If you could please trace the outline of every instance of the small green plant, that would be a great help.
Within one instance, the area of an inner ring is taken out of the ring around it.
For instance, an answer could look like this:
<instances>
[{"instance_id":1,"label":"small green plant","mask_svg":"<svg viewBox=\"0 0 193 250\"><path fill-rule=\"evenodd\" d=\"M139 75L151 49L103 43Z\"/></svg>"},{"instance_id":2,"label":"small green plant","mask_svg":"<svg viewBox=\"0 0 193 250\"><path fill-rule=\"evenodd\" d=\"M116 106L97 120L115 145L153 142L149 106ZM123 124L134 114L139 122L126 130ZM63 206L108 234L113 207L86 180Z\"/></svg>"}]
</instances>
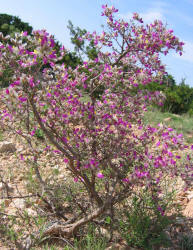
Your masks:
<instances>
[{"instance_id":1,"label":"small green plant","mask_svg":"<svg viewBox=\"0 0 193 250\"><path fill-rule=\"evenodd\" d=\"M42 130L41 129L37 129L35 132L36 139L37 138L43 140L44 138L44 134Z\"/></svg>"},{"instance_id":2,"label":"small green plant","mask_svg":"<svg viewBox=\"0 0 193 250\"><path fill-rule=\"evenodd\" d=\"M88 227L88 231L87 235L82 238L83 239L77 240L76 239L74 246L75 244L75 249L80 250L105 250L107 246L107 240L104 236L100 234L100 230L97 234L97 228L92 224L91 223Z\"/></svg>"},{"instance_id":3,"label":"small green plant","mask_svg":"<svg viewBox=\"0 0 193 250\"><path fill-rule=\"evenodd\" d=\"M48 243L43 247L43 250L57 250L58 248L54 246L49 246ZM35 250L35 249L34 248L34 250Z\"/></svg>"},{"instance_id":4,"label":"small green plant","mask_svg":"<svg viewBox=\"0 0 193 250\"><path fill-rule=\"evenodd\" d=\"M8 216L6 216L8 217L3 219L1 216L0 231L0 235L2 242L4 242L5 245L9 245L9 247L13 244L17 244L19 237L22 235L23 231L18 232L15 230L15 226L19 224L18 223L16 216L10 216L12 215ZM0 211L3 212L4 212L4 204L2 205L1 203L1 206Z\"/></svg>"},{"instance_id":5,"label":"small green plant","mask_svg":"<svg viewBox=\"0 0 193 250\"><path fill-rule=\"evenodd\" d=\"M34 170L31 166L28 170L28 172L27 172L25 177L27 181L27 183L26 187L29 193L30 192L34 192L34 190L39 190L39 186L36 180L35 178L34 180Z\"/></svg>"},{"instance_id":6,"label":"small green plant","mask_svg":"<svg viewBox=\"0 0 193 250\"><path fill-rule=\"evenodd\" d=\"M0 131L0 141L3 141L3 134L1 130Z\"/></svg>"},{"instance_id":7,"label":"small green plant","mask_svg":"<svg viewBox=\"0 0 193 250\"><path fill-rule=\"evenodd\" d=\"M185 234L185 236L184 234L180 240L180 244L178 245L180 245L180 249L183 250L193 250L193 236L191 235L189 235Z\"/></svg>"},{"instance_id":8,"label":"small green plant","mask_svg":"<svg viewBox=\"0 0 193 250\"><path fill-rule=\"evenodd\" d=\"M161 210L157 205L157 203L152 197L148 196L142 198L140 197L134 196L131 203L130 210L124 211L123 220L120 221L120 230L124 239L125 239L128 245L134 247L141 247L148 250L153 249L153 247L162 245L167 246L170 244L169 240L163 230L171 223L168 218L164 215L162 210L164 206L163 205Z\"/></svg>"},{"instance_id":9,"label":"small green plant","mask_svg":"<svg viewBox=\"0 0 193 250\"><path fill-rule=\"evenodd\" d=\"M193 108L190 108L188 112L189 117L193 117Z\"/></svg>"}]
</instances>

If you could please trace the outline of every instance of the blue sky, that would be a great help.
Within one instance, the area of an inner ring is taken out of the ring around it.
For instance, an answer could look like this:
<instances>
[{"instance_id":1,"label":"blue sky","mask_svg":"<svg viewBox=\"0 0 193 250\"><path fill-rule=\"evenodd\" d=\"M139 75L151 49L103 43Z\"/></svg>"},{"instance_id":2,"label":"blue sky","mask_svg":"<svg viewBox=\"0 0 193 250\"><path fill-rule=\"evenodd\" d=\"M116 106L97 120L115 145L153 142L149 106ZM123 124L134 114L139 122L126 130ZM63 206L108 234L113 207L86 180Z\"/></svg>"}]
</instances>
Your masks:
<instances>
[{"instance_id":1,"label":"blue sky","mask_svg":"<svg viewBox=\"0 0 193 250\"><path fill-rule=\"evenodd\" d=\"M183 56L179 57L172 53L163 59L163 61L167 66L167 71L174 76L178 84L182 78L186 78L186 83L193 87L193 0L130 0L35 0L31 1L23 0L0 0L0 13L5 13L18 16L24 21L29 23L35 29L46 29L49 33L54 34L59 41L63 43L66 48L71 49L70 36L69 32L67 28L68 20L71 20L74 25L83 28L85 28L89 31L100 30L105 21L101 14L101 5L104 4L113 5L120 10L119 11L120 16L126 19L134 12L138 12L148 24L155 19L160 19L166 23L167 23L168 27L173 29L175 34L183 41L185 42L184 50L185 52Z\"/></svg>"}]
</instances>

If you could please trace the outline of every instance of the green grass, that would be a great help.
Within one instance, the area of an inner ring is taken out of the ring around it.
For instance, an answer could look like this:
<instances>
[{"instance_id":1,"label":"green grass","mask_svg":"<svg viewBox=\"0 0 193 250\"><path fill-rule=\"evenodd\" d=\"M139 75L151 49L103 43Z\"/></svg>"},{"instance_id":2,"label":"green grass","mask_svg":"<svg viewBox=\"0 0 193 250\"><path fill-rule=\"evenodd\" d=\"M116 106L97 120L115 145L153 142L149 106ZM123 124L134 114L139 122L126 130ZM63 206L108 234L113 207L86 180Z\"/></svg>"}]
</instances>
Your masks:
<instances>
[{"instance_id":1,"label":"green grass","mask_svg":"<svg viewBox=\"0 0 193 250\"><path fill-rule=\"evenodd\" d=\"M76 240L72 243L71 243L66 239L62 238L64 239L62 243L63 243L63 250L103 250L107 249L108 241L106 237L102 235L96 233L95 227L91 225L89 225L87 234L79 239L74 239ZM48 244L44 245L42 249L45 250L57 250L61 249L56 245L52 244L52 242L49 243L51 244L46 243ZM35 250L35 248L32 249Z\"/></svg>"},{"instance_id":2,"label":"green grass","mask_svg":"<svg viewBox=\"0 0 193 250\"><path fill-rule=\"evenodd\" d=\"M162 123L174 129L179 133L183 134L184 138L185 138L186 142L192 144L193 142L193 117L191 117L188 115L177 115L165 112L166 113L163 113L156 109L152 109L145 113L144 121L147 125L148 123L150 124L154 126L155 126L159 123Z\"/></svg>"},{"instance_id":3,"label":"green grass","mask_svg":"<svg viewBox=\"0 0 193 250\"><path fill-rule=\"evenodd\" d=\"M3 134L1 130L0 131L0 141L3 141Z\"/></svg>"}]
</instances>

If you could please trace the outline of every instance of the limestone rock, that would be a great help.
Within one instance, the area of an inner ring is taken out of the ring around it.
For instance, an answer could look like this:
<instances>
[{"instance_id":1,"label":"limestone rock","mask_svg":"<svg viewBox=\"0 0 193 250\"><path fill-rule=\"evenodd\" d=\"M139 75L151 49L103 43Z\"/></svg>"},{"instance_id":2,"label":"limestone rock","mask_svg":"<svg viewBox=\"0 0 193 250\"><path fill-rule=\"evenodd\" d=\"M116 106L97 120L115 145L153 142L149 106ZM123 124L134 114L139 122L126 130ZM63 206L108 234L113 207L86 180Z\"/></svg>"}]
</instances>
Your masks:
<instances>
[{"instance_id":1,"label":"limestone rock","mask_svg":"<svg viewBox=\"0 0 193 250\"><path fill-rule=\"evenodd\" d=\"M193 192L190 192L187 197L189 200L193 199Z\"/></svg>"},{"instance_id":2,"label":"limestone rock","mask_svg":"<svg viewBox=\"0 0 193 250\"><path fill-rule=\"evenodd\" d=\"M24 199L20 198L22 199L17 198L19 199L15 199L13 203L13 207L15 207L19 209L24 209L26 207L26 203Z\"/></svg>"},{"instance_id":3,"label":"limestone rock","mask_svg":"<svg viewBox=\"0 0 193 250\"><path fill-rule=\"evenodd\" d=\"M10 184L4 183L1 182L0 185L0 197L3 198L7 198L8 195L9 197L10 193L14 193L14 189Z\"/></svg>"},{"instance_id":4,"label":"limestone rock","mask_svg":"<svg viewBox=\"0 0 193 250\"><path fill-rule=\"evenodd\" d=\"M193 199L191 199L187 205L183 213L184 213L184 215L188 217L193 218Z\"/></svg>"},{"instance_id":5,"label":"limestone rock","mask_svg":"<svg viewBox=\"0 0 193 250\"><path fill-rule=\"evenodd\" d=\"M12 185L10 184L5 183L1 182L0 185L0 191L5 191L3 190L13 193L14 189Z\"/></svg>"},{"instance_id":6,"label":"limestone rock","mask_svg":"<svg viewBox=\"0 0 193 250\"><path fill-rule=\"evenodd\" d=\"M102 230L100 230L102 235L107 239L110 240L111 236L107 229L103 228L100 229Z\"/></svg>"},{"instance_id":7,"label":"limestone rock","mask_svg":"<svg viewBox=\"0 0 193 250\"><path fill-rule=\"evenodd\" d=\"M26 210L28 214L28 215L34 217L32 216L37 216L37 212L34 210L30 208L27 208Z\"/></svg>"},{"instance_id":8,"label":"limestone rock","mask_svg":"<svg viewBox=\"0 0 193 250\"><path fill-rule=\"evenodd\" d=\"M6 141L4 141L0 143L0 153L5 153L10 152L14 153L16 150L16 145L14 143Z\"/></svg>"}]
</instances>

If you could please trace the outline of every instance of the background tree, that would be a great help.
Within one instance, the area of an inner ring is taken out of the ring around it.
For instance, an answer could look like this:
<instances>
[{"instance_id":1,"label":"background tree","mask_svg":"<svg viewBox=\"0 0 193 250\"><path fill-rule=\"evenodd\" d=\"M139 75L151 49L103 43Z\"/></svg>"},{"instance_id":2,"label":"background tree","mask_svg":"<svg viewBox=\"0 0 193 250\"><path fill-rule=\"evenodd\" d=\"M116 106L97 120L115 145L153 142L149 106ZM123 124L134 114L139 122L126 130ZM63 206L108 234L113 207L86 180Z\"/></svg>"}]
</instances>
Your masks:
<instances>
[{"instance_id":1,"label":"background tree","mask_svg":"<svg viewBox=\"0 0 193 250\"><path fill-rule=\"evenodd\" d=\"M92 38L89 42L84 40L83 37L87 34L87 30L86 29L82 29L79 27L74 27L74 26L70 20L67 27L70 31L71 39L71 41L74 46L74 50L79 56L79 57L83 59L82 56L85 55L90 59L94 59L96 58L98 53L93 39Z\"/></svg>"},{"instance_id":2,"label":"background tree","mask_svg":"<svg viewBox=\"0 0 193 250\"><path fill-rule=\"evenodd\" d=\"M193 88L186 84L185 79L182 79L178 86L173 76L169 74L165 75L164 76L161 85L160 82L153 82L147 85L142 85L139 87L143 90L147 90L151 93L158 91L162 92L165 97L165 100L162 106L160 107L161 111L165 112L169 112L177 114L189 113L192 114L193 104Z\"/></svg>"},{"instance_id":3,"label":"background tree","mask_svg":"<svg viewBox=\"0 0 193 250\"><path fill-rule=\"evenodd\" d=\"M14 37L14 34L19 32L19 33L23 31L27 31L30 36L32 33L33 28L27 22L23 22L19 17L6 14L0 14L0 32L2 32L4 36L11 35L9 36ZM13 74L12 69L8 68L3 68L5 69L1 69L0 76L0 87L4 87L9 85L10 83L10 78L12 75Z\"/></svg>"},{"instance_id":4,"label":"background tree","mask_svg":"<svg viewBox=\"0 0 193 250\"><path fill-rule=\"evenodd\" d=\"M179 85L175 85L170 87L165 90L166 100L164 104L164 110L174 113L179 114L190 112L193 106L193 88L192 88L188 85L185 83L185 79L182 79L182 80Z\"/></svg>"},{"instance_id":5,"label":"background tree","mask_svg":"<svg viewBox=\"0 0 193 250\"><path fill-rule=\"evenodd\" d=\"M97 56L97 51L95 45L94 47L94 42L93 40L89 42L88 42L83 39L84 35L86 35L87 31L86 29L82 29L79 27L74 27L74 26L70 20L67 27L70 31L71 41L74 46L74 51L67 51L61 60L60 60L57 62L61 64L64 63L66 67L70 67L74 70L77 66L82 64L85 58L86 57L90 59L95 59ZM60 50L62 48L62 44L61 44L58 42L56 42L56 49L58 54Z\"/></svg>"},{"instance_id":6,"label":"background tree","mask_svg":"<svg viewBox=\"0 0 193 250\"><path fill-rule=\"evenodd\" d=\"M17 32L27 31L29 33L27 34L32 34L32 30L33 30L32 26L30 26L27 22L23 22L19 17L6 14L0 14L0 32L2 32L4 36L8 35L12 35Z\"/></svg>"}]
</instances>

